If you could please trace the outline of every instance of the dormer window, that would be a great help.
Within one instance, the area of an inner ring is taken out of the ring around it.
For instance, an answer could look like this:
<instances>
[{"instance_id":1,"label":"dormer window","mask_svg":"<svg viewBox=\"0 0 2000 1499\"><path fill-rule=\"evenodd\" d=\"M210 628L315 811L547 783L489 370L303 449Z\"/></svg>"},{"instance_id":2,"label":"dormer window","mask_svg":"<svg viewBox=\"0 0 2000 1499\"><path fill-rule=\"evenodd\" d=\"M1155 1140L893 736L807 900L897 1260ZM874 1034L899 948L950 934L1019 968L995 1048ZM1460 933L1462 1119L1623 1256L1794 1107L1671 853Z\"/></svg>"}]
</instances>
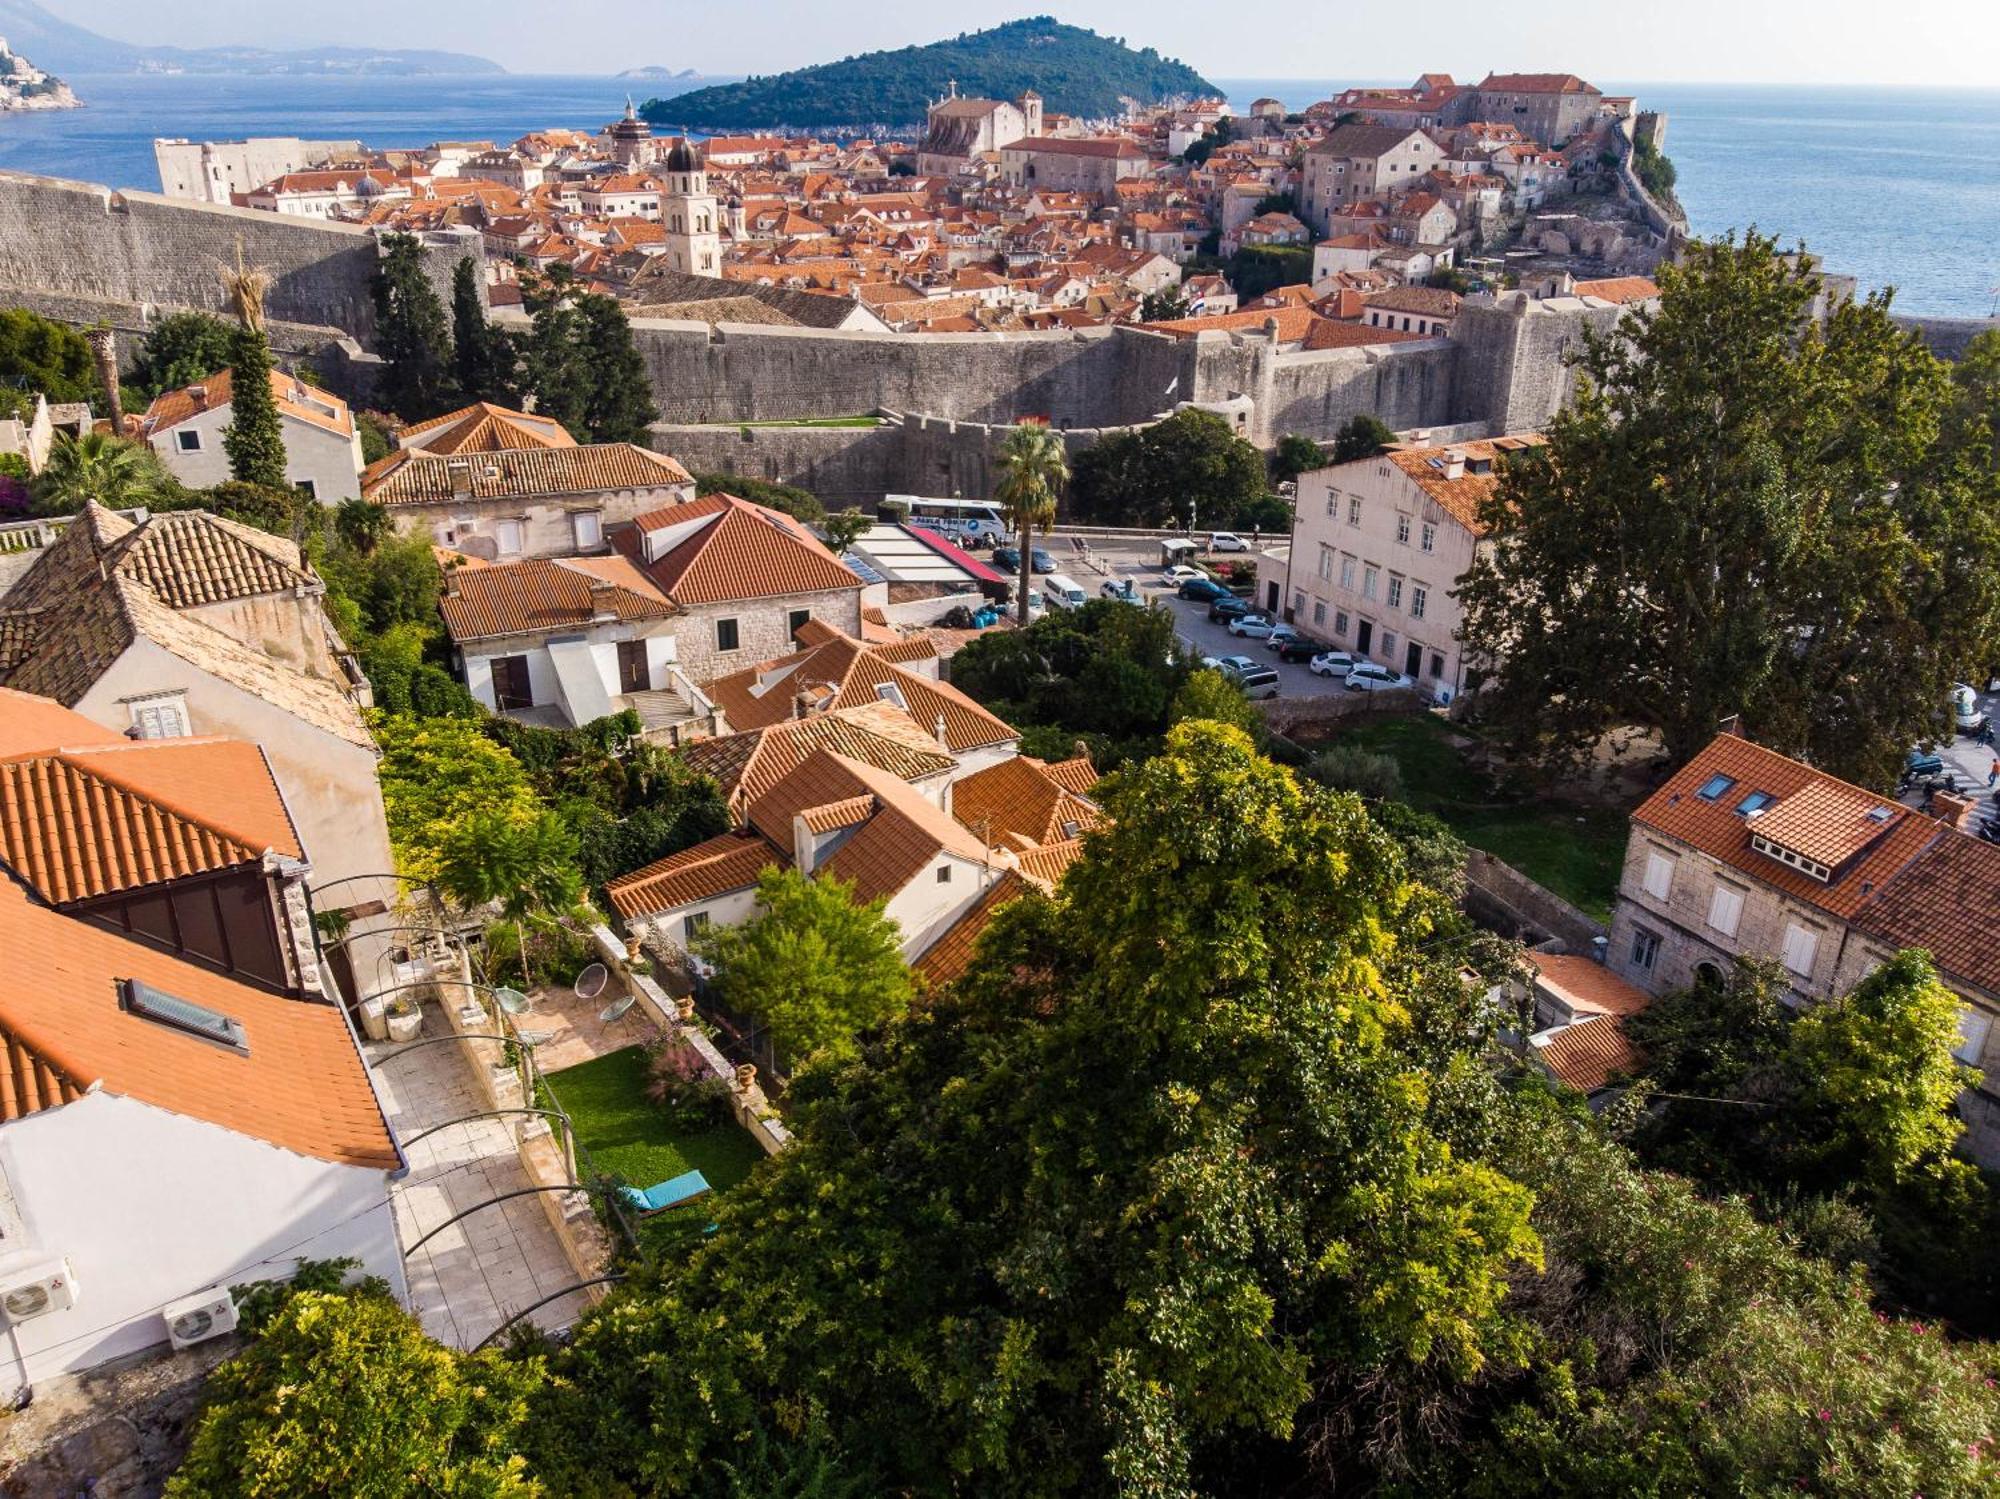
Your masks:
<instances>
[{"instance_id":1,"label":"dormer window","mask_svg":"<svg viewBox=\"0 0 2000 1499\"><path fill-rule=\"evenodd\" d=\"M1712 803L1719 802L1737 783L1734 777L1719 773L1710 777L1699 789L1696 794L1700 799Z\"/></svg>"}]
</instances>

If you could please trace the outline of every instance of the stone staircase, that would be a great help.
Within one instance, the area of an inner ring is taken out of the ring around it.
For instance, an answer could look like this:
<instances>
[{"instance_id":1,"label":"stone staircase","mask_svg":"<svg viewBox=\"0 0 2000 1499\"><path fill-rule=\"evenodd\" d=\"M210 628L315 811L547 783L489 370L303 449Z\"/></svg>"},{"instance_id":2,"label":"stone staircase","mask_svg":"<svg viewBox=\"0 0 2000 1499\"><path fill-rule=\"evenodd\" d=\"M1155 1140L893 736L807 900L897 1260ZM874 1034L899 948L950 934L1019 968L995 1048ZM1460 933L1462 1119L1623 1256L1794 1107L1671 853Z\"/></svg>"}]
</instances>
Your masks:
<instances>
[{"instance_id":1,"label":"stone staircase","mask_svg":"<svg viewBox=\"0 0 2000 1499\"><path fill-rule=\"evenodd\" d=\"M638 714L646 737L677 745L691 739L709 737L711 732L707 708L697 710L680 691L673 689L658 689L622 695L622 704Z\"/></svg>"}]
</instances>

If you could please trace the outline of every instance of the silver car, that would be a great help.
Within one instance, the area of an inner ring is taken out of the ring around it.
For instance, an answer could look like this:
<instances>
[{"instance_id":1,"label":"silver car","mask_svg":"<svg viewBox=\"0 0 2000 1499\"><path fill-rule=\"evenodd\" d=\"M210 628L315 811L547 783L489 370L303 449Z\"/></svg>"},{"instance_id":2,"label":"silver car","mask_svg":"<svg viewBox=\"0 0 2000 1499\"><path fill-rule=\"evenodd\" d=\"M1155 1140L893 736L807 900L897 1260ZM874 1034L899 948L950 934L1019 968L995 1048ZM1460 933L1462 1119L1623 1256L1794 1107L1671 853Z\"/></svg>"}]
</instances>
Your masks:
<instances>
[{"instance_id":1,"label":"silver car","mask_svg":"<svg viewBox=\"0 0 2000 1499\"><path fill-rule=\"evenodd\" d=\"M1368 692L1415 687L1414 678L1397 673L1388 667L1369 662L1354 666L1345 679L1346 690Z\"/></svg>"},{"instance_id":2,"label":"silver car","mask_svg":"<svg viewBox=\"0 0 2000 1499\"><path fill-rule=\"evenodd\" d=\"M1314 675L1344 680L1358 666L1365 663L1365 659L1345 651L1336 650L1322 653L1313 657L1308 664L1308 668Z\"/></svg>"},{"instance_id":3,"label":"silver car","mask_svg":"<svg viewBox=\"0 0 2000 1499\"><path fill-rule=\"evenodd\" d=\"M1277 626L1274 620L1263 614L1246 614L1227 621L1226 630L1232 636L1259 639L1268 637Z\"/></svg>"}]
</instances>

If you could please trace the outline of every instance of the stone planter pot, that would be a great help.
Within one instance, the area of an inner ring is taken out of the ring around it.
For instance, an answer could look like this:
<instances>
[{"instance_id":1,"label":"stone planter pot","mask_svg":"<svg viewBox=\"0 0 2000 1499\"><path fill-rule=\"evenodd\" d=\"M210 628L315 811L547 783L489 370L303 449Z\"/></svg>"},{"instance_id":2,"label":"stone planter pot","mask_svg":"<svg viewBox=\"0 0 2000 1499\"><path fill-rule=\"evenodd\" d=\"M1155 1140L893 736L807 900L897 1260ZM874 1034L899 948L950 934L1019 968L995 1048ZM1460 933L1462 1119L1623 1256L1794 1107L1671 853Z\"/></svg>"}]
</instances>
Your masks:
<instances>
[{"instance_id":1,"label":"stone planter pot","mask_svg":"<svg viewBox=\"0 0 2000 1499\"><path fill-rule=\"evenodd\" d=\"M414 1009L404 1013L390 1012L386 1017L388 1039L393 1042L406 1042L416 1038L421 1028L422 1020L421 1013Z\"/></svg>"}]
</instances>

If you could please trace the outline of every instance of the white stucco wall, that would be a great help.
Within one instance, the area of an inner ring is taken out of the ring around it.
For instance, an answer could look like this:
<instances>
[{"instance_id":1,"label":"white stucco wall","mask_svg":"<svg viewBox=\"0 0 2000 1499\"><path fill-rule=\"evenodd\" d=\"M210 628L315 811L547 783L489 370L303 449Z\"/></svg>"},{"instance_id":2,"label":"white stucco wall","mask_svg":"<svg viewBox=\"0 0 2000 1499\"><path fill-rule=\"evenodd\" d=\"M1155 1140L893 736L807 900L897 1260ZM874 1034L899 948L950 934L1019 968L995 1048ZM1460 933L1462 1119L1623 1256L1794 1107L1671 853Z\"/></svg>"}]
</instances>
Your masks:
<instances>
[{"instance_id":1,"label":"white stucco wall","mask_svg":"<svg viewBox=\"0 0 2000 1499\"><path fill-rule=\"evenodd\" d=\"M310 481L317 499L330 505L360 495L361 448L358 432L341 435L280 412L280 419L287 457L286 477L293 484ZM202 412L148 439L166 468L189 487L209 487L232 478L223 438L233 416L233 407L225 406ZM200 445L197 451L183 451L178 433L194 433Z\"/></svg>"},{"instance_id":2,"label":"white stucco wall","mask_svg":"<svg viewBox=\"0 0 2000 1499\"><path fill-rule=\"evenodd\" d=\"M941 851L888 900L886 914L896 922L902 934L902 950L905 961L914 961L960 914L977 900L999 873L981 862ZM941 883L937 877L941 870L949 870L949 879Z\"/></svg>"},{"instance_id":3,"label":"white stucco wall","mask_svg":"<svg viewBox=\"0 0 2000 1499\"><path fill-rule=\"evenodd\" d=\"M641 628L624 624L558 632L550 635L527 635L469 642L461 650L465 683L476 700L490 711L498 711L493 682L493 661L498 658L526 656L535 707L562 702L554 666L547 647L551 639L582 637L587 640L606 695L615 698L621 694L618 664L618 643L633 639L645 639L650 689L664 689L672 684L667 670L677 663L677 644L671 620Z\"/></svg>"},{"instance_id":4,"label":"white stucco wall","mask_svg":"<svg viewBox=\"0 0 2000 1499\"><path fill-rule=\"evenodd\" d=\"M297 1258L355 1257L407 1299L385 1172L306 1157L207 1123L101 1092L0 1126L0 1161L22 1232L0 1264L0 1271L46 1257L67 1256L78 1292L76 1306L25 1322L11 1330L0 1390L97 1364L166 1341L161 1305L215 1286L289 1275Z\"/></svg>"}]
</instances>

